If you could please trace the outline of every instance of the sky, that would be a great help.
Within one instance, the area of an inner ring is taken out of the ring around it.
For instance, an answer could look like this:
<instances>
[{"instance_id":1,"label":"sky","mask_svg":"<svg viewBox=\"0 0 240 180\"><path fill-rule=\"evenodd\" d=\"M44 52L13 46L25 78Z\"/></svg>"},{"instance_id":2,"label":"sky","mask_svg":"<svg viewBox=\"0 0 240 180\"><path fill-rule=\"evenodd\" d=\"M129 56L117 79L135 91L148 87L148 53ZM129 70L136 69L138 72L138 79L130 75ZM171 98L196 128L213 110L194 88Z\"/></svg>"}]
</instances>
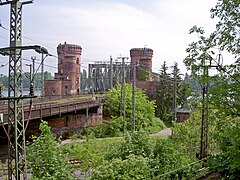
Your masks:
<instances>
[{"instance_id":1,"label":"sky","mask_svg":"<svg viewBox=\"0 0 240 180\"><path fill-rule=\"evenodd\" d=\"M216 4L217 0L50 0L35 0L33 4L24 5L23 10L23 45L32 45L39 44L47 48L50 54L57 55L56 48L60 43L76 44L82 46L82 58L81 60L82 68L87 68L88 64L97 61L109 61L109 57L112 56L114 60L121 56L124 57L130 57L130 48L141 48L145 47L153 49L153 71L157 73L165 60L169 67L173 66L176 61L183 73L187 72L182 60L187 56L185 50L192 41L196 40L196 35L189 35L189 30L192 26L196 25L205 29L206 33L210 33L214 30L216 21L210 18L210 9ZM0 20L3 27L9 28L9 5L0 6ZM57 57L47 57L45 60L45 69L53 73L57 71ZM5 47L9 46L9 31L0 27L0 47ZM24 65L30 63L31 56L37 56L38 60L41 56L32 51L23 52ZM0 65L4 65L8 62L8 58L0 56ZM0 74L7 74L7 66L0 68ZM22 68L27 72L27 67Z\"/></svg>"}]
</instances>

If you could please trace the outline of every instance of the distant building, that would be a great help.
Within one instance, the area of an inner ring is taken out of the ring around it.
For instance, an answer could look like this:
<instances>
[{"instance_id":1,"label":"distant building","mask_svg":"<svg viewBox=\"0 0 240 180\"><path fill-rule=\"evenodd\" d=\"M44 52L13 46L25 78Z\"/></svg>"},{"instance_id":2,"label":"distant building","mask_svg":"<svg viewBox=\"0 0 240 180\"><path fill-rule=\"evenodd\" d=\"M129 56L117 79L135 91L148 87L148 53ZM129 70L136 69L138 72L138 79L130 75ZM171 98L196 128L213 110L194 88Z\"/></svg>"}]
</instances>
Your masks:
<instances>
[{"instance_id":1,"label":"distant building","mask_svg":"<svg viewBox=\"0 0 240 180\"><path fill-rule=\"evenodd\" d=\"M144 81L152 81L152 64L153 50L149 48L133 48L130 50L131 62L131 63L135 63L137 65L136 76L137 81L142 81L143 79L141 79L141 72L147 74L147 78L145 78Z\"/></svg>"},{"instance_id":2,"label":"distant building","mask_svg":"<svg viewBox=\"0 0 240 180\"><path fill-rule=\"evenodd\" d=\"M65 43L63 44L59 44L57 48L58 58L58 71L55 75L54 80L45 80L44 85L45 92L45 96L64 96L75 95L80 93L80 61L81 57L82 49L79 45L69 44Z\"/></svg>"},{"instance_id":3,"label":"distant building","mask_svg":"<svg viewBox=\"0 0 240 180\"><path fill-rule=\"evenodd\" d=\"M177 122L182 122L186 121L189 117L191 112L193 111L185 109L182 107L176 109Z\"/></svg>"},{"instance_id":4,"label":"distant building","mask_svg":"<svg viewBox=\"0 0 240 180\"><path fill-rule=\"evenodd\" d=\"M156 97L157 79L152 77L154 76L152 75L156 75L156 73L153 73L152 70L152 64L153 50L149 48L132 48L130 51L131 63L137 64L136 65L136 86L139 88L144 90L150 99L155 99Z\"/></svg>"}]
</instances>

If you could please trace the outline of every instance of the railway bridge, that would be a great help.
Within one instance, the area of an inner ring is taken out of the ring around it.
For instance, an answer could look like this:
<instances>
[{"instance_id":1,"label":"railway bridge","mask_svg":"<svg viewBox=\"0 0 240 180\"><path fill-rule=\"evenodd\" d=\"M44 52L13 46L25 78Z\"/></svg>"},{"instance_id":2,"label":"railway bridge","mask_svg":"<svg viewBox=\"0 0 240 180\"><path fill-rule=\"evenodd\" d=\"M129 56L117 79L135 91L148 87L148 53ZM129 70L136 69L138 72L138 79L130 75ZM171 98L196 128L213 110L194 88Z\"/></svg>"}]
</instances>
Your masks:
<instances>
[{"instance_id":1,"label":"railway bridge","mask_svg":"<svg viewBox=\"0 0 240 180\"><path fill-rule=\"evenodd\" d=\"M103 100L103 96L95 96L94 98L87 96L82 97L78 96L70 98L64 98L49 100L42 100L33 102L29 101L24 103L24 116L26 128L26 137L33 135L37 135L39 132L38 128L41 120L46 120L51 127L53 132L56 136L60 135L64 135L64 133L71 131L72 133L76 133L80 131L84 127L90 125L94 125L102 122ZM8 122L8 105L0 105L0 113L2 117L2 120L0 128L0 143L7 139L6 134L4 131L7 130Z\"/></svg>"}]
</instances>

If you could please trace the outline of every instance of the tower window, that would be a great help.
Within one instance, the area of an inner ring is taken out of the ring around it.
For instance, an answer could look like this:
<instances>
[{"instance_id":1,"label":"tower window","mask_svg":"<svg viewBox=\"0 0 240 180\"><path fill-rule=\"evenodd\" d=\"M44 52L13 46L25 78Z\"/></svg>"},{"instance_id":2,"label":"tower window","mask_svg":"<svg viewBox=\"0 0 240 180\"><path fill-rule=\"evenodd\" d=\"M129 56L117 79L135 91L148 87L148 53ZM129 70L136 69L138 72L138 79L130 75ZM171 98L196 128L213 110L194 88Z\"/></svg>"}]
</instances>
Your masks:
<instances>
[{"instance_id":1,"label":"tower window","mask_svg":"<svg viewBox=\"0 0 240 180\"><path fill-rule=\"evenodd\" d=\"M79 64L79 58L77 58L76 63Z\"/></svg>"},{"instance_id":2,"label":"tower window","mask_svg":"<svg viewBox=\"0 0 240 180\"><path fill-rule=\"evenodd\" d=\"M67 87L69 86L65 86L65 89L69 88Z\"/></svg>"}]
</instances>

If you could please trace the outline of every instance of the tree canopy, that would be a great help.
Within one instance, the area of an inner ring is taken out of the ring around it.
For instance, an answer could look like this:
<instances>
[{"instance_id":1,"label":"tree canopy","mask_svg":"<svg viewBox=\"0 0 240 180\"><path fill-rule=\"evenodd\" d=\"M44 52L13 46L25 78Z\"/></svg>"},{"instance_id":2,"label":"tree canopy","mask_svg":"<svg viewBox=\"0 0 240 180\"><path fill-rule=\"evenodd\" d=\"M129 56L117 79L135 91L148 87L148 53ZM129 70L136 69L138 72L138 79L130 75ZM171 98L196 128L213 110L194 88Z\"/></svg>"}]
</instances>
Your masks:
<instances>
[{"instance_id":1,"label":"tree canopy","mask_svg":"<svg viewBox=\"0 0 240 180\"><path fill-rule=\"evenodd\" d=\"M203 87L208 83L208 113L209 117L208 132L209 153L208 166L211 172L220 172L223 178L232 179L239 179L239 167L236 162L240 162L236 154L239 150L237 139L239 139L238 126L239 126L240 92L240 63L239 59L240 51L240 20L239 16L240 12L240 1L236 0L220 0L211 10L211 17L219 19L215 30L208 37L205 33L203 29L196 26L190 29L190 34L195 33L198 37L198 41L192 42L186 50L188 54L184 61L184 62L188 69L192 71L191 78L194 78L202 87L198 89L198 93L193 93L190 100L195 102L194 111L198 111L203 107L200 94ZM191 133L185 133L189 138L196 139L192 142L195 147L196 145L196 140L200 137L190 136L195 132L191 132L191 128L200 126L199 122L200 118L193 121L195 119L190 118L190 122L185 123L185 125L175 125L177 131L179 130L184 133L186 130ZM223 63L222 51L228 52L234 56L236 62L229 64L225 61L226 66ZM215 68L218 72L214 74L204 74L204 68ZM189 139L178 133L179 137L175 138ZM185 128L189 127L189 130L185 129L180 130L183 126ZM216 49L219 51L216 53ZM194 133L200 133L197 131Z\"/></svg>"},{"instance_id":2,"label":"tree canopy","mask_svg":"<svg viewBox=\"0 0 240 180\"><path fill-rule=\"evenodd\" d=\"M147 95L141 90L142 89L136 88L136 113L135 118L136 126L136 130L147 127L152 125L155 117L155 102L153 101L148 100L148 99ZM121 107L121 85L118 85L107 92L105 96L105 111L104 113L109 116L115 117L119 117L120 115ZM126 84L125 83L126 91L126 95L124 99L125 99L125 118L127 129L131 129L132 119L132 85Z\"/></svg>"}]
</instances>

